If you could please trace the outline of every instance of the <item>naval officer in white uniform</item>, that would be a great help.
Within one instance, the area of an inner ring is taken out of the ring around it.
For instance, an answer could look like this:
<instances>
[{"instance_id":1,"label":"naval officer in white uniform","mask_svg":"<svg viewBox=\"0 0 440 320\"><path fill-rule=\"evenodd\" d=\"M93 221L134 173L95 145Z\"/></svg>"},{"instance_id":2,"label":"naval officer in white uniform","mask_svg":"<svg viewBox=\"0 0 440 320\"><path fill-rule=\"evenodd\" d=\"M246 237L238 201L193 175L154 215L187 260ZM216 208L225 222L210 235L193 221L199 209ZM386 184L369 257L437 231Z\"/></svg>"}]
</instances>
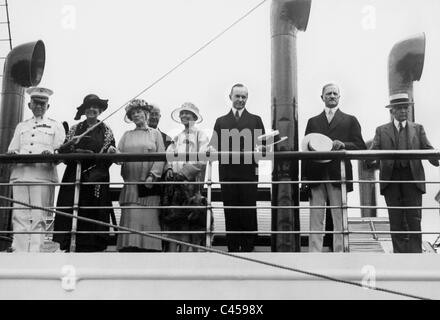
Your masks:
<instances>
[{"instance_id":1,"label":"naval officer in white uniform","mask_svg":"<svg viewBox=\"0 0 440 320\"><path fill-rule=\"evenodd\" d=\"M65 131L62 125L56 121L44 115L49 107L49 96L53 94L52 90L40 87L32 87L26 90L30 97L29 107L33 113L33 117L18 124L8 149L8 154L42 154L49 155L54 153L65 140ZM10 181L13 185L13 199L19 201L45 207L53 206L54 193L55 187L51 185L33 185L29 187L20 183L37 182L45 183L50 182L59 182L55 163L23 163L15 164L11 172ZM13 231L46 231L46 211L30 209L22 205L14 203L14 208L12 218ZM44 242L44 234L14 234L12 249L17 252L39 252Z\"/></svg>"}]
</instances>

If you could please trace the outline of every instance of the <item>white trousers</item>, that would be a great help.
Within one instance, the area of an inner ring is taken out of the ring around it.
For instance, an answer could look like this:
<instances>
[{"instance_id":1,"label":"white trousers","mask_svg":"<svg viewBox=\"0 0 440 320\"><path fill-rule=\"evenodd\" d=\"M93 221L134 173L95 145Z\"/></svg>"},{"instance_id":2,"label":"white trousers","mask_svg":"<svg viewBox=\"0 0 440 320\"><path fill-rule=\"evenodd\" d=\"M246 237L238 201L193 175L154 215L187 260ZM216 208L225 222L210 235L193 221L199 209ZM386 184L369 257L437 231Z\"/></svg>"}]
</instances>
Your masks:
<instances>
[{"instance_id":1,"label":"white trousers","mask_svg":"<svg viewBox=\"0 0 440 320\"><path fill-rule=\"evenodd\" d=\"M310 206L325 206L328 198L330 203L326 205L334 206L341 206L342 201L341 194L341 188L333 186L331 183L323 183L311 189ZM325 231L325 213L326 209L322 208L323 209L310 209L310 231ZM309 252L322 252L324 234L310 234L309 239ZM334 231L342 231L342 208L335 208L331 209ZM343 252L343 238L342 234L333 234L333 252Z\"/></svg>"},{"instance_id":2,"label":"white trousers","mask_svg":"<svg viewBox=\"0 0 440 320\"><path fill-rule=\"evenodd\" d=\"M13 205L14 209L12 215L12 221L13 231L35 231L42 232L46 231L46 221L47 211L32 209L20 204L14 203ZM24 186L17 183L13 185L13 199L19 201L43 207L48 207L53 206L54 194L54 186ZM40 234L14 234L12 245L13 250L16 252L39 252L44 242L45 233Z\"/></svg>"}]
</instances>

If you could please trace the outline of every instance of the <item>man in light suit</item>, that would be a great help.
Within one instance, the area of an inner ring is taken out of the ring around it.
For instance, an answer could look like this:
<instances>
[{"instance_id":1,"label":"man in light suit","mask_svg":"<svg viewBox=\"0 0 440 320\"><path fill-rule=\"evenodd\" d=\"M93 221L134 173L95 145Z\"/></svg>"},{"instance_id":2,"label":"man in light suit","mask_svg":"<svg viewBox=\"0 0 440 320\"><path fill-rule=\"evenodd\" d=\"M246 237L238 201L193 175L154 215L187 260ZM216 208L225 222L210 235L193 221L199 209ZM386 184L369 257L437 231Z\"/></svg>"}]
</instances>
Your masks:
<instances>
[{"instance_id":1,"label":"man in light suit","mask_svg":"<svg viewBox=\"0 0 440 320\"><path fill-rule=\"evenodd\" d=\"M332 150L358 150L367 149L361 134L361 126L356 118L339 110L338 103L339 105L340 92L338 86L330 83L325 85L322 90L321 98L325 105L323 112L316 116L309 119L306 128L305 134L316 133L322 134L333 140L333 146ZM309 160L304 160L302 163L302 180L341 180L341 166L339 160L334 160L326 163ZM316 184L309 184L311 189L310 206L322 206L326 205L337 206L341 206L342 200L340 183L320 183ZM310 209L310 231L324 231L325 221L325 209ZM323 234L310 234L309 239L309 252L321 252L323 245ZM333 208L331 210L333 221L334 231L342 231L342 208ZM343 252L342 234L334 234L333 241L333 250L336 252ZM345 175L347 180L352 180L352 168L350 160L345 160L345 166L346 170ZM347 192L353 191L353 187L352 183L347 183Z\"/></svg>"},{"instance_id":2,"label":"man in light suit","mask_svg":"<svg viewBox=\"0 0 440 320\"><path fill-rule=\"evenodd\" d=\"M394 119L390 122L377 128L373 142L372 149L383 150L409 150L434 149L427 138L423 126L407 120L408 116L408 107L412 104L407 93L398 93L390 97L390 103L386 108L391 108L391 113ZM387 206L403 207L410 206L422 206L422 194L425 193L425 183L380 183L380 192L385 198ZM407 181L412 180L425 181L425 175L421 160L412 160L401 159L397 160L380 160L380 180L402 180ZM391 231L421 231L421 209L388 209L389 214L390 226ZM422 253L422 238L421 234L391 234L394 253ZM438 166L439 164L438 160L429 160L433 165Z\"/></svg>"},{"instance_id":3,"label":"man in light suit","mask_svg":"<svg viewBox=\"0 0 440 320\"><path fill-rule=\"evenodd\" d=\"M39 87L32 87L25 90L30 96L29 106L34 116L18 124L8 148L7 154L36 154L49 155L54 153L61 145L65 138L65 131L62 124L46 116L46 112L49 107L49 97L54 93L50 89ZM53 204L55 185L25 185L25 183L58 183L58 175L55 163L19 163L14 165L9 181L13 184L13 198L18 201L44 207L51 207ZM13 230L21 232L29 231L34 232L46 232L46 212L38 209L31 209L15 202L12 217ZM16 252L38 252L43 250L45 233L25 234L16 233L13 238L12 249Z\"/></svg>"},{"instance_id":4,"label":"man in light suit","mask_svg":"<svg viewBox=\"0 0 440 320\"><path fill-rule=\"evenodd\" d=\"M257 143L257 137L265 133L264 125L260 117L249 112L245 108L248 97L248 90L243 84L237 84L232 87L229 97L232 103L231 110L225 115L217 119L214 127L214 131L211 140L210 145L219 151L254 151L254 148ZM230 181L250 181L254 182L258 181L258 163L254 158L244 157L227 157L219 159L219 177L221 182ZM221 184L223 202L225 206L256 206L257 192L257 184ZM226 231L257 231L257 220L256 209L225 209L225 219ZM227 244L229 252L249 252L253 251L256 237L254 234L227 234Z\"/></svg>"}]
</instances>

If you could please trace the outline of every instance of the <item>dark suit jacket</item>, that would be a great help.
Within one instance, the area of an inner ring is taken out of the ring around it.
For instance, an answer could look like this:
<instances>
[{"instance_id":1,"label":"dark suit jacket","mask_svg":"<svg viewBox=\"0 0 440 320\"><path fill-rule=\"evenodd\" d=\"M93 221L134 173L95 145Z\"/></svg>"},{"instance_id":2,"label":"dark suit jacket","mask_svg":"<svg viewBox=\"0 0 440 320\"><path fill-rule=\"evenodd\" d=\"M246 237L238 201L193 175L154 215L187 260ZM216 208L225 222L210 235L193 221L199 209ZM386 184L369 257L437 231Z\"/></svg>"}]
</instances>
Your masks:
<instances>
[{"instance_id":1,"label":"dark suit jacket","mask_svg":"<svg viewBox=\"0 0 440 320\"><path fill-rule=\"evenodd\" d=\"M227 114L217 119L215 124L212 138L210 144L219 151L254 151L258 136L265 133L264 125L260 117L250 113L245 108L238 122L236 120L233 114L232 110ZM255 178L258 164L253 157L246 162L247 164L243 163L245 159L241 158L239 164L233 164L231 156L228 160L219 157L219 178L222 180L243 180ZM223 130L223 139L222 137Z\"/></svg>"},{"instance_id":2,"label":"dark suit jacket","mask_svg":"<svg viewBox=\"0 0 440 320\"><path fill-rule=\"evenodd\" d=\"M396 139L394 129L394 123L390 122L377 128L371 149L378 150L397 150ZM422 125L407 121L408 147L409 150L434 149L426 137L425 131ZM380 160L380 180L391 180L392 173L394 168L395 160ZM425 175L421 160L409 160L412 176L414 180L425 180ZM425 193L425 183L417 183L416 186L422 193ZM382 196L385 189L388 185L388 183L381 183L380 186ZM434 165L438 166L438 160L431 160L430 162Z\"/></svg>"},{"instance_id":3,"label":"dark suit jacket","mask_svg":"<svg viewBox=\"0 0 440 320\"><path fill-rule=\"evenodd\" d=\"M305 134L314 133L320 133L325 135L334 140L339 140L343 142L347 150L362 150L367 148L361 134L361 128L359 122L354 116L344 113L338 109L329 125L324 110L321 114L309 119L306 129ZM326 163L320 163L310 160L304 160L302 163L302 180L324 180L325 173L327 170L330 180L337 180L341 179L340 168L340 161L336 160ZM345 160L346 170L346 180L352 180L352 168L350 160ZM347 183L347 192L352 191L353 187L352 183ZM333 185L341 185L336 183Z\"/></svg>"},{"instance_id":4,"label":"dark suit jacket","mask_svg":"<svg viewBox=\"0 0 440 320\"><path fill-rule=\"evenodd\" d=\"M166 151L169 145L170 145L172 141L171 137L167 135L167 134L163 132L159 129L158 129L161 134L164 144L165 149Z\"/></svg>"}]
</instances>

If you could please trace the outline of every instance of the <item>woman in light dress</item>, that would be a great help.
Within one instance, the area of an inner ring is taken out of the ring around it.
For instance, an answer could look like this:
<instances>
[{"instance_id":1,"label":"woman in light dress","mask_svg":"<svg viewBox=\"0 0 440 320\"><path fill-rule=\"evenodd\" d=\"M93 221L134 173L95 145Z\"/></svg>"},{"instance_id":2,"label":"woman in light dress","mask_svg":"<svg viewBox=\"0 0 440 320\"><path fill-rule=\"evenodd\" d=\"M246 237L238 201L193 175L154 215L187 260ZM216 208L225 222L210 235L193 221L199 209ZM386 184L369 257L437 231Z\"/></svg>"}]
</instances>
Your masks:
<instances>
[{"instance_id":1,"label":"woman in light dress","mask_svg":"<svg viewBox=\"0 0 440 320\"><path fill-rule=\"evenodd\" d=\"M189 184L183 183L186 181L204 181L205 176L206 162L200 161L194 161L190 159L192 161L172 161L167 164L165 175L167 180L182 181L183 185L171 187L170 204L182 206L182 209L166 210L162 214L162 222L165 229L172 231L202 231L206 230L206 209L185 209L184 206L197 205L195 206L206 205L205 198L200 196L201 185ZM178 123L183 125L183 129L173 140L167 151L169 160L172 154L184 154L188 152L203 152L207 150L209 142L208 136L194 125L203 121L197 106L190 102L186 102L172 112L172 119ZM169 234L168 237L186 242L203 245L205 236L204 234ZM170 242L169 247L169 251L188 251L189 247Z\"/></svg>"},{"instance_id":2,"label":"woman in light dress","mask_svg":"<svg viewBox=\"0 0 440 320\"><path fill-rule=\"evenodd\" d=\"M138 209L134 208L123 208L120 222L120 226L131 228L141 231L160 231L159 214L159 209L147 208L150 206L159 206L160 202L160 190L159 185L154 186L150 183L158 180L162 175L165 162L159 161L148 161L146 162L126 162L122 164L121 172L124 182L142 182L145 184L135 185L132 184L124 186L121 192L119 202L121 206L145 206L145 208ZM151 108L144 100L136 99L130 102L126 109L126 114L125 118L126 122L134 122L135 128L124 133L118 144L118 151L121 153L140 153L161 152L165 151L161 133L156 129L148 127L148 119ZM163 250L161 240L145 236L129 233L131 234L118 234L117 249L121 252L144 252L149 251L154 252Z\"/></svg>"}]
</instances>

